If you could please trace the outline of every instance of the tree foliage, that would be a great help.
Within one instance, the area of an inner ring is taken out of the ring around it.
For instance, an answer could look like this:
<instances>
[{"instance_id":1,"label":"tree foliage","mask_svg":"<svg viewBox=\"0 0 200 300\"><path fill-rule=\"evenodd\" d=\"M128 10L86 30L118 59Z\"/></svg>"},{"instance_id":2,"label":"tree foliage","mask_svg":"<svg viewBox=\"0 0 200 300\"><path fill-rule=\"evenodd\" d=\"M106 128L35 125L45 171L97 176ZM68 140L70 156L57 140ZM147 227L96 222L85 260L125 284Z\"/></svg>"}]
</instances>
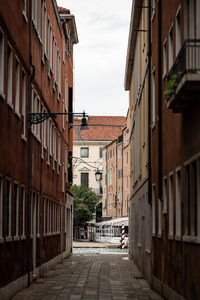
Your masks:
<instances>
[{"instance_id":1,"label":"tree foliage","mask_svg":"<svg viewBox=\"0 0 200 300\"><path fill-rule=\"evenodd\" d=\"M96 209L96 206L99 200L95 193L89 188L83 185L79 186L75 185L73 186L74 202L74 226L82 226L87 223L86 222L90 221L94 218L94 214Z\"/></svg>"}]
</instances>

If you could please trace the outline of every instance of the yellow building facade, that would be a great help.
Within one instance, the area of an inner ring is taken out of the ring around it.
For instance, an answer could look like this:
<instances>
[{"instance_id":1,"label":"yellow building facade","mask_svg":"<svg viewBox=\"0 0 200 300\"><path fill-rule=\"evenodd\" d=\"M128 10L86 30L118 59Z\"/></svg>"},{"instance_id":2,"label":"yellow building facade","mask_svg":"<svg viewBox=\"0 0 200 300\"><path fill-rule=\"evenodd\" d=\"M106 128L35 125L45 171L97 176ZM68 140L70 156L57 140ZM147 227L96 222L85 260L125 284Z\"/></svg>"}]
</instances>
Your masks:
<instances>
[{"instance_id":1,"label":"yellow building facade","mask_svg":"<svg viewBox=\"0 0 200 300\"><path fill-rule=\"evenodd\" d=\"M130 138L129 142L130 150L130 189L129 212L129 226L130 248L130 253L134 258L138 266L145 276L150 281L150 206L148 200L148 90L148 23L148 1L133 1L127 54L125 80L125 90L129 91L129 115Z\"/></svg>"}]
</instances>

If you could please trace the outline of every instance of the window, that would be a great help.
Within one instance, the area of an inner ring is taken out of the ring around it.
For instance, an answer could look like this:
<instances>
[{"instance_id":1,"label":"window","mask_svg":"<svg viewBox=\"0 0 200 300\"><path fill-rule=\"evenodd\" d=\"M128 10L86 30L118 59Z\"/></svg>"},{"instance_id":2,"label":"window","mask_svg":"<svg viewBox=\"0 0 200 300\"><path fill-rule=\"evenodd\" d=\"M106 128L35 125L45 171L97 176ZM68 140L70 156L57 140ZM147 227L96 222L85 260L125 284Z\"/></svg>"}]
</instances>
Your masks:
<instances>
[{"instance_id":1,"label":"window","mask_svg":"<svg viewBox=\"0 0 200 300\"><path fill-rule=\"evenodd\" d=\"M20 234L23 238L25 235L25 190L24 186L21 186L21 194L20 209Z\"/></svg>"},{"instance_id":2,"label":"window","mask_svg":"<svg viewBox=\"0 0 200 300\"><path fill-rule=\"evenodd\" d=\"M65 167L63 162L62 169L62 191L64 194L65 190Z\"/></svg>"},{"instance_id":3,"label":"window","mask_svg":"<svg viewBox=\"0 0 200 300\"><path fill-rule=\"evenodd\" d=\"M22 136L25 136L26 132L26 76L24 71L22 71Z\"/></svg>"},{"instance_id":4,"label":"window","mask_svg":"<svg viewBox=\"0 0 200 300\"><path fill-rule=\"evenodd\" d=\"M180 18L180 6L176 15L176 56L177 56L180 50L181 46L181 33Z\"/></svg>"},{"instance_id":5,"label":"window","mask_svg":"<svg viewBox=\"0 0 200 300\"><path fill-rule=\"evenodd\" d=\"M152 0L152 21L154 17L155 16L156 2L155 0Z\"/></svg>"},{"instance_id":6,"label":"window","mask_svg":"<svg viewBox=\"0 0 200 300\"><path fill-rule=\"evenodd\" d=\"M51 118L49 121L49 139L48 137L49 143L49 151L51 157L52 155L52 134L53 130L52 127L53 129Z\"/></svg>"},{"instance_id":7,"label":"window","mask_svg":"<svg viewBox=\"0 0 200 300\"><path fill-rule=\"evenodd\" d=\"M167 70L167 41L165 40L163 47L163 78L166 74Z\"/></svg>"},{"instance_id":8,"label":"window","mask_svg":"<svg viewBox=\"0 0 200 300\"><path fill-rule=\"evenodd\" d=\"M6 237L11 237L11 183L10 179L7 179L6 182L6 191L5 208L5 229Z\"/></svg>"},{"instance_id":9,"label":"window","mask_svg":"<svg viewBox=\"0 0 200 300\"><path fill-rule=\"evenodd\" d=\"M18 114L19 112L19 100L20 84L20 67L18 59L16 59L15 72L15 110Z\"/></svg>"},{"instance_id":10,"label":"window","mask_svg":"<svg viewBox=\"0 0 200 300\"><path fill-rule=\"evenodd\" d=\"M102 158L102 147L100 147L99 150L99 158Z\"/></svg>"},{"instance_id":11,"label":"window","mask_svg":"<svg viewBox=\"0 0 200 300\"><path fill-rule=\"evenodd\" d=\"M156 221L155 217L156 219L155 212L155 185L153 185L152 188L152 235L155 235L156 231Z\"/></svg>"},{"instance_id":12,"label":"window","mask_svg":"<svg viewBox=\"0 0 200 300\"><path fill-rule=\"evenodd\" d=\"M12 106L10 107L14 106L12 104L12 70L13 66L12 57L12 49L10 45L8 45L7 52L7 102Z\"/></svg>"},{"instance_id":13,"label":"window","mask_svg":"<svg viewBox=\"0 0 200 300\"><path fill-rule=\"evenodd\" d=\"M169 238L172 238L174 234L174 205L173 200L174 202L173 197L173 175L172 173L169 177Z\"/></svg>"},{"instance_id":14,"label":"window","mask_svg":"<svg viewBox=\"0 0 200 300\"><path fill-rule=\"evenodd\" d=\"M181 236L181 174L180 170L177 170L176 173L176 239L179 239Z\"/></svg>"},{"instance_id":15,"label":"window","mask_svg":"<svg viewBox=\"0 0 200 300\"><path fill-rule=\"evenodd\" d=\"M45 3L43 1L43 10L42 14L43 12L42 27L42 32L43 30L42 34L43 44L43 48L45 55L47 52L47 11Z\"/></svg>"},{"instance_id":16,"label":"window","mask_svg":"<svg viewBox=\"0 0 200 300\"><path fill-rule=\"evenodd\" d=\"M2 240L2 236L3 220L3 211L2 213L3 205L3 181L1 175L0 177L0 243Z\"/></svg>"},{"instance_id":17,"label":"window","mask_svg":"<svg viewBox=\"0 0 200 300\"><path fill-rule=\"evenodd\" d=\"M158 200L158 236L161 237L162 235L162 202L159 198Z\"/></svg>"},{"instance_id":18,"label":"window","mask_svg":"<svg viewBox=\"0 0 200 300\"><path fill-rule=\"evenodd\" d=\"M13 212L14 218L14 236L17 237L18 237L18 219L19 211L18 190L18 184L16 183L14 183L14 214Z\"/></svg>"},{"instance_id":19,"label":"window","mask_svg":"<svg viewBox=\"0 0 200 300\"><path fill-rule=\"evenodd\" d=\"M80 152L80 156L83 158L88 158L89 156L89 148L87 147L81 147Z\"/></svg>"},{"instance_id":20,"label":"window","mask_svg":"<svg viewBox=\"0 0 200 300\"><path fill-rule=\"evenodd\" d=\"M172 25L169 32L169 36L168 49L168 55L169 67L168 69L170 70L173 64L173 27Z\"/></svg>"},{"instance_id":21,"label":"window","mask_svg":"<svg viewBox=\"0 0 200 300\"><path fill-rule=\"evenodd\" d=\"M60 160L61 151L61 137L59 133L58 135L58 139L57 143L58 147L58 154L57 152L58 158L58 166L62 165L61 164L61 158Z\"/></svg>"},{"instance_id":22,"label":"window","mask_svg":"<svg viewBox=\"0 0 200 300\"><path fill-rule=\"evenodd\" d=\"M89 187L89 173L84 173L86 172L82 173L81 174L81 185L83 185L87 187Z\"/></svg>"},{"instance_id":23,"label":"window","mask_svg":"<svg viewBox=\"0 0 200 300\"><path fill-rule=\"evenodd\" d=\"M0 27L0 79L1 77L0 84L0 94L4 96L4 37L3 33Z\"/></svg>"},{"instance_id":24,"label":"window","mask_svg":"<svg viewBox=\"0 0 200 300\"><path fill-rule=\"evenodd\" d=\"M185 218L185 227L184 232L185 230L185 235L188 236L195 237L200 235L199 225L199 213L198 209L199 185L199 177L200 173L199 168L199 160L195 160L188 164L185 168L185 210L184 214Z\"/></svg>"},{"instance_id":25,"label":"window","mask_svg":"<svg viewBox=\"0 0 200 300\"><path fill-rule=\"evenodd\" d=\"M40 200L39 195L40 194L36 193L35 201L35 205L36 221L36 232L37 236L39 236L40 230Z\"/></svg>"},{"instance_id":26,"label":"window","mask_svg":"<svg viewBox=\"0 0 200 300\"><path fill-rule=\"evenodd\" d=\"M155 67L152 72L152 128L156 127L155 126L155 103L156 99L155 94Z\"/></svg>"},{"instance_id":27,"label":"window","mask_svg":"<svg viewBox=\"0 0 200 300\"><path fill-rule=\"evenodd\" d=\"M27 13L26 15L27 5L26 0L22 0L22 13L26 20L27 20Z\"/></svg>"},{"instance_id":28,"label":"window","mask_svg":"<svg viewBox=\"0 0 200 300\"><path fill-rule=\"evenodd\" d=\"M68 86L67 75L65 75L65 109L67 113L68 111ZM66 117L67 119L67 114Z\"/></svg>"},{"instance_id":29,"label":"window","mask_svg":"<svg viewBox=\"0 0 200 300\"><path fill-rule=\"evenodd\" d=\"M47 200L44 196L43 201L43 232L45 236L46 233L46 206Z\"/></svg>"},{"instance_id":30,"label":"window","mask_svg":"<svg viewBox=\"0 0 200 300\"><path fill-rule=\"evenodd\" d=\"M163 180L163 214L166 214L167 212L167 178L166 176Z\"/></svg>"}]
</instances>

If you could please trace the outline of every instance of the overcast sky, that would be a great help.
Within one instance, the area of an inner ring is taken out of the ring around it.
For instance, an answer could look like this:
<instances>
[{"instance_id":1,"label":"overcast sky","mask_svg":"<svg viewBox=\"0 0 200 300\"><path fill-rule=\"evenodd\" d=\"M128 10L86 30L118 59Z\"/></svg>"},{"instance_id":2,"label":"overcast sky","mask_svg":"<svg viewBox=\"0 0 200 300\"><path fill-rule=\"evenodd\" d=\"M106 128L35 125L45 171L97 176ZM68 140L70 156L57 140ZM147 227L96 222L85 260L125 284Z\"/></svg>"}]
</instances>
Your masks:
<instances>
[{"instance_id":1,"label":"overcast sky","mask_svg":"<svg viewBox=\"0 0 200 300\"><path fill-rule=\"evenodd\" d=\"M74 63L75 69L74 96L74 112L82 112L83 110L90 115L122 115L126 116L128 107L128 92L124 92L124 79L126 58L129 29L132 0L57 0L58 6L69 8L71 12L75 17L78 35L79 43L74 46Z\"/></svg>"}]
</instances>

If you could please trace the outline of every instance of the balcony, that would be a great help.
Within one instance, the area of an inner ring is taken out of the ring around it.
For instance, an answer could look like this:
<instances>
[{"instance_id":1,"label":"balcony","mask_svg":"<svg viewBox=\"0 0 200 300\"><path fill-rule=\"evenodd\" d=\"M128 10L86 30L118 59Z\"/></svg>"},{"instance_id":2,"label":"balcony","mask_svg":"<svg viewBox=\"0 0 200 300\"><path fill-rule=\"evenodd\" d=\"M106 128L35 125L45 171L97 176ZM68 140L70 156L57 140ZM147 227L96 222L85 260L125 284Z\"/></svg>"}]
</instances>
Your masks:
<instances>
[{"instance_id":1,"label":"balcony","mask_svg":"<svg viewBox=\"0 0 200 300\"><path fill-rule=\"evenodd\" d=\"M167 103L167 107L173 110L174 113L178 113L182 112L190 105L200 100L200 43L200 39L196 40L185 40L185 41L170 71L169 71L167 79L168 83L167 88L165 91L165 98Z\"/></svg>"}]
</instances>

